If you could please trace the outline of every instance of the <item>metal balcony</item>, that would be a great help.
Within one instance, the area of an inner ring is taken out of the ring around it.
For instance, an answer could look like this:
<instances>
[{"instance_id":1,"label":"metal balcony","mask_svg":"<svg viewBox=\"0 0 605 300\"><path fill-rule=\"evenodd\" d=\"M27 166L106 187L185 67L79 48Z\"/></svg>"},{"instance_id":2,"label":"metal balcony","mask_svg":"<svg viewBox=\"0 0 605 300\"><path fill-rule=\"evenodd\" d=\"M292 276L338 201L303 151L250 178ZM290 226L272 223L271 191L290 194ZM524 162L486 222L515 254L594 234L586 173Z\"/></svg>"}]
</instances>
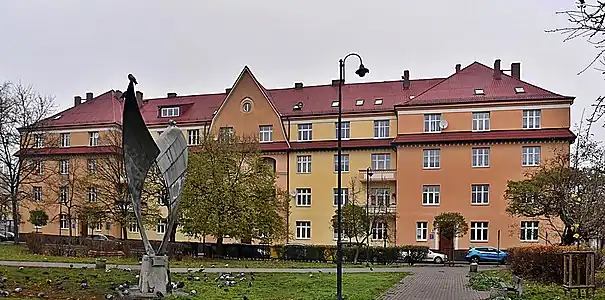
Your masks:
<instances>
[{"instance_id":1,"label":"metal balcony","mask_svg":"<svg viewBox=\"0 0 605 300\"><path fill-rule=\"evenodd\" d=\"M370 181L372 182L391 181L396 181L397 173L396 169L386 169L382 170L370 170L371 175L370 177ZM367 170L365 169L361 169L363 170L359 170L359 177L360 181L365 182L367 179Z\"/></svg>"}]
</instances>

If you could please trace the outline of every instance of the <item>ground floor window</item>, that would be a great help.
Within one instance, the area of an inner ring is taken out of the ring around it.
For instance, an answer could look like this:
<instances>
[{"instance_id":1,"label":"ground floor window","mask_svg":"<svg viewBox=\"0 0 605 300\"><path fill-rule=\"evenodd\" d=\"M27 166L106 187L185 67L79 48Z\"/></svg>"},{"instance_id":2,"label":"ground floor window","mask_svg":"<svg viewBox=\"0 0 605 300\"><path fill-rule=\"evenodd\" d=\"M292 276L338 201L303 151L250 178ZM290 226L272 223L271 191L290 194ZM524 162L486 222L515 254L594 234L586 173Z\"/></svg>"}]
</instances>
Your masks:
<instances>
[{"instance_id":1,"label":"ground floor window","mask_svg":"<svg viewBox=\"0 0 605 300\"><path fill-rule=\"evenodd\" d=\"M309 221L296 221L296 238L299 239L310 239L311 237L311 222Z\"/></svg>"},{"instance_id":2,"label":"ground floor window","mask_svg":"<svg viewBox=\"0 0 605 300\"><path fill-rule=\"evenodd\" d=\"M487 242L488 240L488 222L471 222L470 234L470 238L471 242Z\"/></svg>"}]
</instances>

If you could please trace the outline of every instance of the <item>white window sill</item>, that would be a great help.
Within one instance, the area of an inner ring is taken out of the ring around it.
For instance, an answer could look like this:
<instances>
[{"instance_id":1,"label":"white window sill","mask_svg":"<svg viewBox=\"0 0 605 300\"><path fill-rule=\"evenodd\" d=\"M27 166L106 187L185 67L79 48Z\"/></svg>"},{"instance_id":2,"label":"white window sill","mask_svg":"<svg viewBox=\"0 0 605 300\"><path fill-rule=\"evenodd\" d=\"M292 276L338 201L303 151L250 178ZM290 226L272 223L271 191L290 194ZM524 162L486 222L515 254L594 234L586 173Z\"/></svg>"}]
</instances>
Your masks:
<instances>
[{"instance_id":1,"label":"white window sill","mask_svg":"<svg viewBox=\"0 0 605 300\"><path fill-rule=\"evenodd\" d=\"M488 132L491 130L489 129L486 129L482 130L472 130L472 132Z\"/></svg>"},{"instance_id":2,"label":"white window sill","mask_svg":"<svg viewBox=\"0 0 605 300\"><path fill-rule=\"evenodd\" d=\"M537 164L539 165L522 165L522 167L538 167L541 165Z\"/></svg>"},{"instance_id":3,"label":"white window sill","mask_svg":"<svg viewBox=\"0 0 605 300\"><path fill-rule=\"evenodd\" d=\"M311 172L298 172L295 174L311 174Z\"/></svg>"},{"instance_id":4,"label":"white window sill","mask_svg":"<svg viewBox=\"0 0 605 300\"><path fill-rule=\"evenodd\" d=\"M270 140L268 141L259 141L259 143L270 143L274 141Z\"/></svg>"},{"instance_id":5,"label":"white window sill","mask_svg":"<svg viewBox=\"0 0 605 300\"><path fill-rule=\"evenodd\" d=\"M387 139L392 138L390 136L380 137L375 137L377 136L373 137L373 139Z\"/></svg>"},{"instance_id":6,"label":"white window sill","mask_svg":"<svg viewBox=\"0 0 605 300\"><path fill-rule=\"evenodd\" d=\"M538 240L520 240L520 242L525 243L536 243L540 241Z\"/></svg>"},{"instance_id":7,"label":"white window sill","mask_svg":"<svg viewBox=\"0 0 605 300\"><path fill-rule=\"evenodd\" d=\"M435 204L428 203L424 203L421 205L426 206L440 206L440 203L433 203Z\"/></svg>"},{"instance_id":8,"label":"white window sill","mask_svg":"<svg viewBox=\"0 0 605 300\"><path fill-rule=\"evenodd\" d=\"M439 167L423 167L424 170L438 170L441 168Z\"/></svg>"},{"instance_id":9,"label":"white window sill","mask_svg":"<svg viewBox=\"0 0 605 300\"><path fill-rule=\"evenodd\" d=\"M297 203L296 207L311 207L310 203L309 205L298 205Z\"/></svg>"},{"instance_id":10,"label":"white window sill","mask_svg":"<svg viewBox=\"0 0 605 300\"><path fill-rule=\"evenodd\" d=\"M472 166L472 168L489 168L489 165L485 166Z\"/></svg>"},{"instance_id":11,"label":"white window sill","mask_svg":"<svg viewBox=\"0 0 605 300\"><path fill-rule=\"evenodd\" d=\"M487 203L471 203L472 206L489 206L489 202Z\"/></svg>"},{"instance_id":12,"label":"white window sill","mask_svg":"<svg viewBox=\"0 0 605 300\"><path fill-rule=\"evenodd\" d=\"M297 140L297 142L309 142L313 140L311 140Z\"/></svg>"},{"instance_id":13,"label":"white window sill","mask_svg":"<svg viewBox=\"0 0 605 300\"><path fill-rule=\"evenodd\" d=\"M309 240L312 238L306 238L296 237L297 240Z\"/></svg>"},{"instance_id":14,"label":"white window sill","mask_svg":"<svg viewBox=\"0 0 605 300\"><path fill-rule=\"evenodd\" d=\"M425 131L422 133L441 133L441 131Z\"/></svg>"},{"instance_id":15,"label":"white window sill","mask_svg":"<svg viewBox=\"0 0 605 300\"><path fill-rule=\"evenodd\" d=\"M429 240L427 239L416 239L416 242L426 242Z\"/></svg>"},{"instance_id":16,"label":"white window sill","mask_svg":"<svg viewBox=\"0 0 605 300\"><path fill-rule=\"evenodd\" d=\"M470 240L471 243L488 243L488 240Z\"/></svg>"},{"instance_id":17,"label":"white window sill","mask_svg":"<svg viewBox=\"0 0 605 300\"><path fill-rule=\"evenodd\" d=\"M521 128L524 130L530 130L543 129L540 127L537 127L533 128Z\"/></svg>"},{"instance_id":18,"label":"white window sill","mask_svg":"<svg viewBox=\"0 0 605 300\"><path fill-rule=\"evenodd\" d=\"M343 173L348 173L351 171L347 170L346 171L344 170L340 172ZM338 173L338 170L336 170L333 172L334 174Z\"/></svg>"}]
</instances>

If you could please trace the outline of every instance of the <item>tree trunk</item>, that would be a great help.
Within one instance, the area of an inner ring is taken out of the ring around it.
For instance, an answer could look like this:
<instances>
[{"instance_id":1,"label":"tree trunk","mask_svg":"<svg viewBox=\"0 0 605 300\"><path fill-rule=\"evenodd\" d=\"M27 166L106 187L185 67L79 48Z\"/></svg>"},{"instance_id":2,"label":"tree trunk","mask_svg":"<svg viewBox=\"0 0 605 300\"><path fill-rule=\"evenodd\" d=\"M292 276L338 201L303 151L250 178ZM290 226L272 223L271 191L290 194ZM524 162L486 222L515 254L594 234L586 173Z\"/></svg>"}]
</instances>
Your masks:
<instances>
[{"instance_id":1,"label":"tree trunk","mask_svg":"<svg viewBox=\"0 0 605 300\"><path fill-rule=\"evenodd\" d=\"M170 233L170 236L169 241L174 243L175 241L176 243L176 235L178 224L176 221Z\"/></svg>"},{"instance_id":2,"label":"tree trunk","mask_svg":"<svg viewBox=\"0 0 605 300\"><path fill-rule=\"evenodd\" d=\"M11 198L12 213L13 225L13 232L15 236L14 240L14 244L19 244L19 227L20 223L18 211L18 204L16 198L14 194L10 196Z\"/></svg>"},{"instance_id":3,"label":"tree trunk","mask_svg":"<svg viewBox=\"0 0 605 300\"><path fill-rule=\"evenodd\" d=\"M216 241L217 253L222 257L224 256L223 249L223 239L225 239L221 236L219 237L218 237Z\"/></svg>"},{"instance_id":4,"label":"tree trunk","mask_svg":"<svg viewBox=\"0 0 605 300\"><path fill-rule=\"evenodd\" d=\"M127 229L125 225L124 224L120 224L121 239L126 240L128 239L127 233Z\"/></svg>"}]
</instances>

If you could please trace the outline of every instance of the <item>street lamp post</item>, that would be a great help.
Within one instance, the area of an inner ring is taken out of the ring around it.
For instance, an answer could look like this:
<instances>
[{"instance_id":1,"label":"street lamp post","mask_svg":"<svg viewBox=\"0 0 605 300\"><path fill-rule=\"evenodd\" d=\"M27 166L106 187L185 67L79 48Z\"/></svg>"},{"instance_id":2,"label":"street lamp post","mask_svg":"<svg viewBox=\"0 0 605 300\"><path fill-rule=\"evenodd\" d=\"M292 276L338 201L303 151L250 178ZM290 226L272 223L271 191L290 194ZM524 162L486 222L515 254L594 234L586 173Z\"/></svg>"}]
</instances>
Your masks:
<instances>
[{"instance_id":1,"label":"street lamp post","mask_svg":"<svg viewBox=\"0 0 605 300\"><path fill-rule=\"evenodd\" d=\"M355 53L350 53L339 61L339 74L340 72L338 87L338 114L337 157L338 173L337 177L338 183L338 197L337 220L338 225L337 254L337 300L343 300L342 293L342 156L342 133L341 129L342 121L342 88L345 78L345 63L346 59L352 56L356 56L360 60L360 64L358 70L354 72L360 77L364 77L370 71L363 65L361 56Z\"/></svg>"},{"instance_id":2,"label":"street lamp post","mask_svg":"<svg viewBox=\"0 0 605 300\"><path fill-rule=\"evenodd\" d=\"M369 266L369 258L370 248L369 233L371 233L371 224L369 221L370 219L369 214L370 192L370 184L371 176L373 175L372 170L369 166L366 170L366 222L368 222L366 225L370 226L366 240L367 245L366 246L366 262Z\"/></svg>"}]
</instances>

